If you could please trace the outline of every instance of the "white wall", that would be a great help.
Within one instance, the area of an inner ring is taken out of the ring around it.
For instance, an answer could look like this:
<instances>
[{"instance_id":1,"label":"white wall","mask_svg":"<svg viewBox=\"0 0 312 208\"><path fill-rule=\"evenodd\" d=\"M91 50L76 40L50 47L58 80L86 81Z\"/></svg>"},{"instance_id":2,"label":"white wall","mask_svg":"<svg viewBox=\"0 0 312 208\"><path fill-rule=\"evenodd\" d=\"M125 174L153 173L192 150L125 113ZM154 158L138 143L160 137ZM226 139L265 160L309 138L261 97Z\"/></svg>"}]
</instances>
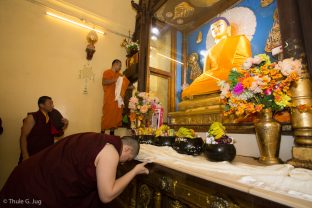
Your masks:
<instances>
[{"instance_id":1,"label":"white wall","mask_svg":"<svg viewBox=\"0 0 312 208\"><path fill-rule=\"evenodd\" d=\"M0 0L0 26L1 30L0 37L1 42L0 53L0 116L3 122L4 132L0 137L0 189L17 163L19 154L19 139L22 120L28 112L37 111L37 98L43 95L52 96L56 108L60 110L65 117L69 119L69 126L65 133L67 135L79 132L90 131L100 132L103 97L101 82L103 70L110 68L112 59L118 58L124 61L126 53L124 49L119 46L124 38L108 32L106 36L99 36L99 40L96 46L96 52L91 63L95 76L94 82L89 82L88 86L89 94L85 95L82 92L85 81L78 79L79 71L86 64L85 49L87 44L86 37L89 31L54 19L45 15L46 8L25 0ZM109 1L95 0L67 0L72 4L103 16L109 22L108 26L123 32L129 30L133 31L135 22L135 11L131 8L130 1L120 0Z\"/></svg>"}]
</instances>

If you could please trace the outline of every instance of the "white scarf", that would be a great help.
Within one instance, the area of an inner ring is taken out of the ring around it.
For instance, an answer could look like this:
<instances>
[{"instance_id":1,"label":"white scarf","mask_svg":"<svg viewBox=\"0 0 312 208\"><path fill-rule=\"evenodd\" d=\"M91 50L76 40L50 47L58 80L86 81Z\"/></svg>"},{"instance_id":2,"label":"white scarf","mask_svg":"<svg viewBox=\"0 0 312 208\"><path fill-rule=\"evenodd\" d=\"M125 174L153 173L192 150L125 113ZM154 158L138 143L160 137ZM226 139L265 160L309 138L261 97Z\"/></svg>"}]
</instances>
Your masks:
<instances>
[{"instance_id":1,"label":"white scarf","mask_svg":"<svg viewBox=\"0 0 312 208\"><path fill-rule=\"evenodd\" d=\"M116 82L115 91L115 101L119 102L118 103L118 107L121 108L124 104L123 99L120 94L121 94L121 90L123 82L123 77L119 76L119 77Z\"/></svg>"}]
</instances>

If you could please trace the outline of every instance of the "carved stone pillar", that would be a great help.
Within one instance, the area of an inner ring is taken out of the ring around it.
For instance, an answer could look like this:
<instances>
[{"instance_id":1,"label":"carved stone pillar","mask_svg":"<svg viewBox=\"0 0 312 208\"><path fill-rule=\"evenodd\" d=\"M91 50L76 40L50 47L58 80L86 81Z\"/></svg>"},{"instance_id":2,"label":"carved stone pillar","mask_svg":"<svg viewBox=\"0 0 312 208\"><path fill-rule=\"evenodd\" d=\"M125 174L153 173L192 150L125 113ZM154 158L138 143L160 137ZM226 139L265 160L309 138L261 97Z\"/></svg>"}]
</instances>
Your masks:
<instances>
[{"instance_id":1,"label":"carved stone pillar","mask_svg":"<svg viewBox=\"0 0 312 208\"><path fill-rule=\"evenodd\" d=\"M133 8L137 10L136 27L136 33L134 35L139 41L140 46L139 50L140 52L138 71L138 91L146 91L147 81L147 68L149 65L149 55L148 57L149 51L149 40L151 23L152 15L151 9L152 5L152 0L140 0L138 5L137 2L136 4L133 0L131 1ZM137 33L138 30L139 33Z\"/></svg>"},{"instance_id":2,"label":"carved stone pillar","mask_svg":"<svg viewBox=\"0 0 312 208\"><path fill-rule=\"evenodd\" d=\"M303 65L302 75L297 83L292 88L292 100L295 105L312 105L312 86L309 72L308 71L304 45L302 36L298 4L296 0L277 0L281 31L284 48L283 54L285 58L293 57L302 59ZM291 112L292 118L292 127L294 132L295 142L296 146L292 149L293 157L288 163L297 167L312 168L312 111L305 112L301 112L294 107Z\"/></svg>"}]
</instances>

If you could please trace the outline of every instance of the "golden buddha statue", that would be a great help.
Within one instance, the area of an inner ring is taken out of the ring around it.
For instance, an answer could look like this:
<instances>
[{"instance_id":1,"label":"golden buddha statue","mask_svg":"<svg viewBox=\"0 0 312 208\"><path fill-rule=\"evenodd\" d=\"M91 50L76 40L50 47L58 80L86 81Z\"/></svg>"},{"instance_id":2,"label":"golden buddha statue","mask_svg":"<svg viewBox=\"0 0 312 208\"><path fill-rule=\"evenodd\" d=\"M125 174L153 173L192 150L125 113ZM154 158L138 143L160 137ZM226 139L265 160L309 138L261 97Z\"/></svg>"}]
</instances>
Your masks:
<instances>
[{"instance_id":1,"label":"golden buddha statue","mask_svg":"<svg viewBox=\"0 0 312 208\"><path fill-rule=\"evenodd\" d=\"M216 44L209 49L208 54L206 58L204 69L202 74L193 81L190 86L184 89L182 93L182 99L189 98L198 95L206 95L214 93L219 91L219 88L217 84L219 80L226 80L232 68L237 67L235 68L241 67L245 59L252 56L250 42L244 35L231 36L231 27L229 21L223 17L219 17L212 20L210 29Z\"/></svg>"}]
</instances>

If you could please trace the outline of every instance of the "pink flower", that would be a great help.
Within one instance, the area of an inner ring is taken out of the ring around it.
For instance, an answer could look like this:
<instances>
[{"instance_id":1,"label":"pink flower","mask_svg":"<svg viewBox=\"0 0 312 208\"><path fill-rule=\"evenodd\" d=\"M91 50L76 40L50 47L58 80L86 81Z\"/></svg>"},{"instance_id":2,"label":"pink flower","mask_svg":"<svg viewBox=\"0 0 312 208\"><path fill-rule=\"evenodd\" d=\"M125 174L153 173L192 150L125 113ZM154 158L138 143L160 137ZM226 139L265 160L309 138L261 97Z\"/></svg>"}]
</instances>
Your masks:
<instances>
[{"instance_id":1,"label":"pink flower","mask_svg":"<svg viewBox=\"0 0 312 208\"><path fill-rule=\"evenodd\" d=\"M265 90L264 93L266 95L271 95L272 94L272 90L273 89L269 88Z\"/></svg>"},{"instance_id":2,"label":"pink flower","mask_svg":"<svg viewBox=\"0 0 312 208\"><path fill-rule=\"evenodd\" d=\"M142 113L146 113L148 110L148 106L147 105L143 105L140 109L141 114Z\"/></svg>"},{"instance_id":3,"label":"pink flower","mask_svg":"<svg viewBox=\"0 0 312 208\"><path fill-rule=\"evenodd\" d=\"M237 83L235 87L233 89L233 94L237 95L241 95L239 94L243 93L244 89L242 83L238 82L240 83Z\"/></svg>"},{"instance_id":4,"label":"pink flower","mask_svg":"<svg viewBox=\"0 0 312 208\"><path fill-rule=\"evenodd\" d=\"M131 104L137 104L138 102L138 98L136 97L131 97L129 101Z\"/></svg>"},{"instance_id":5,"label":"pink flower","mask_svg":"<svg viewBox=\"0 0 312 208\"><path fill-rule=\"evenodd\" d=\"M251 58L247 58L245 62L243 63L242 68L246 70L250 68L251 67L253 63L253 59L250 57Z\"/></svg>"}]
</instances>

